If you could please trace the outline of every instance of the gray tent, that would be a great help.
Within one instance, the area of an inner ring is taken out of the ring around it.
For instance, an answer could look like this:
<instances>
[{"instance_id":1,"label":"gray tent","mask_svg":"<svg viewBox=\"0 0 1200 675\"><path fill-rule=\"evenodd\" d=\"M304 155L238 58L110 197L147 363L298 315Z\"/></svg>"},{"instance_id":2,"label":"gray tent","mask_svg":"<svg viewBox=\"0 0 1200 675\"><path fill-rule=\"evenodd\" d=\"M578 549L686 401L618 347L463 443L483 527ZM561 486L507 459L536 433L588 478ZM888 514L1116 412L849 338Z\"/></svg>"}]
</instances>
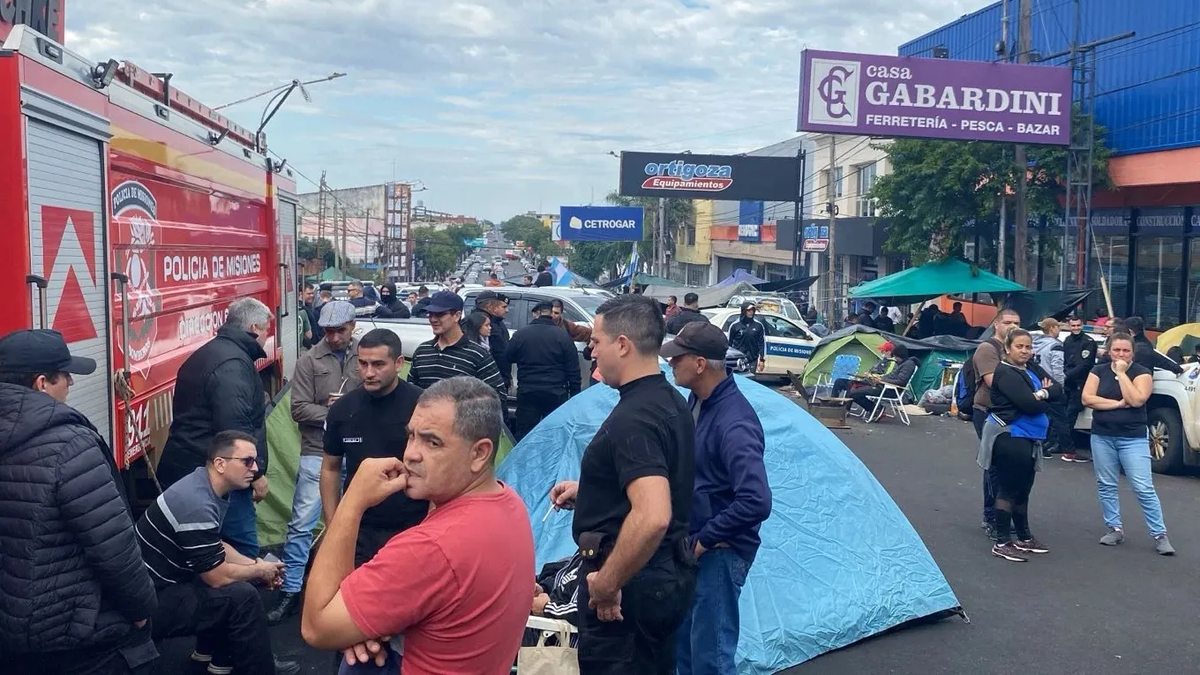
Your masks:
<instances>
[{"instance_id":1,"label":"gray tent","mask_svg":"<svg viewBox=\"0 0 1200 675\"><path fill-rule=\"evenodd\" d=\"M739 295L755 295L759 293L753 285L745 282L740 282L721 287L716 286L704 288L700 288L665 286L647 286L642 294L663 302L670 296L675 296L682 305L684 295L689 292L695 292L699 297L699 308L705 308L724 307L732 296Z\"/></svg>"}]
</instances>

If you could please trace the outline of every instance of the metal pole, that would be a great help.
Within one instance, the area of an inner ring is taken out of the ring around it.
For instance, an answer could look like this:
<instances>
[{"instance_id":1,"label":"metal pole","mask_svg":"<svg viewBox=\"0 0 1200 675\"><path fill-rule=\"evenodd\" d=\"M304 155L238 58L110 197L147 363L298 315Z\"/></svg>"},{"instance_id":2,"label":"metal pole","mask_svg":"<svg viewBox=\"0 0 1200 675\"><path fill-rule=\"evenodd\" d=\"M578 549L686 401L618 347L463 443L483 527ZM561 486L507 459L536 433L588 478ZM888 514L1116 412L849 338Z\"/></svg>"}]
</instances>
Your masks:
<instances>
[{"instance_id":1,"label":"metal pole","mask_svg":"<svg viewBox=\"0 0 1200 675\"><path fill-rule=\"evenodd\" d=\"M1017 144L1014 149L1017 180L1014 238L1014 280L1021 285L1028 285L1027 254L1028 217L1027 210L1027 161L1025 145ZM1032 19L1032 0L1020 0L1019 9L1018 43L1017 62L1023 64L1028 63L1031 49Z\"/></svg>"},{"instance_id":2,"label":"metal pole","mask_svg":"<svg viewBox=\"0 0 1200 675\"><path fill-rule=\"evenodd\" d=\"M836 201L835 173L836 153L836 136L830 135L830 139L828 151L827 188L827 203L826 208L828 216L829 237L828 242L828 252L830 281L829 288L829 307L828 315L835 323L830 326L840 326L842 317L839 312L840 298L840 286L837 274L837 262L835 244L835 229L834 225L837 208Z\"/></svg>"},{"instance_id":3,"label":"metal pole","mask_svg":"<svg viewBox=\"0 0 1200 675\"><path fill-rule=\"evenodd\" d=\"M800 260L802 244L802 201L804 197L805 175L805 165L806 153L802 146L797 152L797 159L799 178L799 184L797 192L797 199L794 204L794 219L795 237L793 242L792 269L792 278L798 278L800 274Z\"/></svg>"}]
</instances>

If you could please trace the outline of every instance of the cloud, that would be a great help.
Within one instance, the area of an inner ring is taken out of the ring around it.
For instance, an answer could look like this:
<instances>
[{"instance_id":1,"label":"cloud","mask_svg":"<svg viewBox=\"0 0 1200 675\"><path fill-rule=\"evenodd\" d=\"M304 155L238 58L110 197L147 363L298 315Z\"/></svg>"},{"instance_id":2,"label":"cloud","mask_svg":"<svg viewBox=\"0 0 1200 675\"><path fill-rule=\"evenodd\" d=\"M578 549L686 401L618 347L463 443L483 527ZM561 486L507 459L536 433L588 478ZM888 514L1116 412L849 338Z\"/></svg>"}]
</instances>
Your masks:
<instances>
[{"instance_id":1,"label":"cloud","mask_svg":"<svg viewBox=\"0 0 1200 675\"><path fill-rule=\"evenodd\" d=\"M983 4L981 0L861 0L855 4L837 0L421 0L210 0L112 1L74 4L68 18L67 46L94 59L125 58L151 71L173 72L175 85L209 105L221 105L291 81L345 72L347 77L309 87L314 102L291 98L267 129L271 148L310 178L326 169L331 186L348 187L418 176L430 189L421 196L428 207L498 220L520 212L598 199L617 185L617 161L607 152L625 150L747 151L793 135L799 55L804 47L894 54L896 46ZM266 97L223 111L245 127L260 118ZM315 189L301 180L301 191Z\"/></svg>"}]
</instances>

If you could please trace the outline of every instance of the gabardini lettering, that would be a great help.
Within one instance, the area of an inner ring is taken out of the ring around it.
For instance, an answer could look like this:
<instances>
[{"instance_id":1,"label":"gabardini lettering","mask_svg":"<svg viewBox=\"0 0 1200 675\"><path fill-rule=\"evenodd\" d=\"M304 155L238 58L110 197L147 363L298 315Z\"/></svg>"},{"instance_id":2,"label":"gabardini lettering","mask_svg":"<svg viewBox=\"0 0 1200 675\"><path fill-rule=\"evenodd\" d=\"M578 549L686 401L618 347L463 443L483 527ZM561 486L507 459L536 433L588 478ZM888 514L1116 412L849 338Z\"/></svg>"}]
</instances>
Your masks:
<instances>
[{"instance_id":1,"label":"gabardini lettering","mask_svg":"<svg viewBox=\"0 0 1200 675\"><path fill-rule=\"evenodd\" d=\"M1061 105L1062 93L1019 90L985 89L974 87L939 86L924 84L911 85L907 83L877 80L868 83L865 93L866 99L871 105L884 106L1004 113L1049 115L1062 115Z\"/></svg>"}]
</instances>

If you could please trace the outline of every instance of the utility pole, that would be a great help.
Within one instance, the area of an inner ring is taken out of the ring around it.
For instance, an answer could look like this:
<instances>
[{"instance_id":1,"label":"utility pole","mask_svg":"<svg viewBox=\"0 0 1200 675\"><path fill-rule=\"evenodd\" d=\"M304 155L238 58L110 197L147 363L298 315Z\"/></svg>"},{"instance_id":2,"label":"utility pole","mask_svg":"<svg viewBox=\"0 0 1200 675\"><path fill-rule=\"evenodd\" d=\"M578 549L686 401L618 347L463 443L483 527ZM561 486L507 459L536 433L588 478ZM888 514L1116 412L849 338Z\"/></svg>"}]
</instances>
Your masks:
<instances>
[{"instance_id":1,"label":"utility pole","mask_svg":"<svg viewBox=\"0 0 1200 675\"><path fill-rule=\"evenodd\" d=\"M668 272L666 268L666 198L659 198L658 209L658 216L656 219L656 246L655 275L663 277L668 277Z\"/></svg>"},{"instance_id":2,"label":"utility pole","mask_svg":"<svg viewBox=\"0 0 1200 675\"><path fill-rule=\"evenodd\" d=\"M1013 249L1014 263L1014 281L1022 285L1028 286L1028 272L1026 262L1028 217L1027 212L1027 179L1028 167L1025 146L1018 143L1014 149L1017 183ZM1019 0L1018 37L1017 62L1023 64L1028 64L1031 50L1032 22L1032 0Z\"/></svg>"},{"instance_id":3,"label":"utility pole","mask_svg":"<svg viewBox=\"0 0 1200 675\"><path fill-rule=\"evenodd\" d=\"M347 263L347 250L346 242L348 237L347 216L345 208L341 209L341 234L340 243L341 249L339 271L344 274Z\"/></svg>"},{"instance_id":4,"label":"utility pole","mask_svg":"<svg viewBox=\"0 0 1200 675\"><path fill-rule=\"evenodd\" d=\"M1002 277L1006 276L1007 213L1008 189L1007 180L1003 180L1000 188L999 219L999 226L996 267L996 273ZM1001 35L1001 41L997 48L997 55L1007 61L1009 57L1009 0L1003 0Z\"/></svg>"},{"instance_id":5,"label":"utility pole","mask_svg":"<svg viewBox=\"0 0 1200 675\"><path fill-rule=\"evenodd\" d=\"M828 325L835 326L840 325L842 317L840 313L840 286L837 273L837 261L835 245L835 220L837 212L836 189L836 136L831 134L829 138L827 180L827 201L828 227L829 231L828 244L830 282L829 283L829 308L826 319L836 322Z\"/></svg>"},{"instance_id":6,"label":"utility pole","mask_svg":"<svg viewBox=\"0 0 1200 675\"><path fill-rule=\"evenodd\" d=\"M318 210L318 225L315 257L323 264L323 258L321 252L322 241L325 235L326 184L326 173L323 169L319 185Z\"/></svg>"},{"instance_id":7,"label":"utility pole","mask_svg":"<svg viewBox=\"0 0 1200 675\"><path fill-rule=\"evenodd\" d=\"M364 269L368 263L375 262L375 256L372 255L372 251L370 247L370 210L368 207L365 211L364 249L364 259L363 257Z\"/></svg>"},{"instance_id":8,"label":"utility pole","mask_svg":"<svg viewBox=\"0 0 1200 675\"><path fill-rule=\"evenodd\" d=\"M341 248L339 244L339 209L335 206L332 213L333 245L335 261L334 266L336 270L340 271L342 267L341 254Z\"/></svg>"}]
</instances>

